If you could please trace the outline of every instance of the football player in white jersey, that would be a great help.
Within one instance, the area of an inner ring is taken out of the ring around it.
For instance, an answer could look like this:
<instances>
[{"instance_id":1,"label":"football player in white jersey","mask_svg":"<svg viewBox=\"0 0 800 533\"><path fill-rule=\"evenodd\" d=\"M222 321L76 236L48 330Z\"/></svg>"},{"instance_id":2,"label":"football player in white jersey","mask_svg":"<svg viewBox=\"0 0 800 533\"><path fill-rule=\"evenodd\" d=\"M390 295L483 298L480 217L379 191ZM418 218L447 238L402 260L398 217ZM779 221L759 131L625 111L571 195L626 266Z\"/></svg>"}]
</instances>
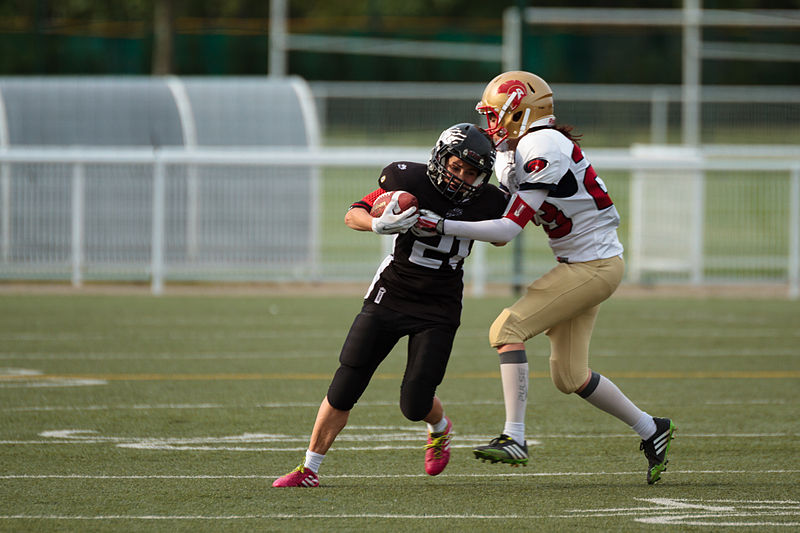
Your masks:
<instances>
[{"instance_id":1,"label":"football player in white jersey","mask_svg":"<svg viewBox=\"0 0 800 533\"><path fill-rule=\"evenodd\" d=\"M498 149L495 172L510 198L504 217L497 219L473 222L451 220L423 210L417 226L440 234L491 242L510 242L531 221L544 229L558 265L528 286L525 294L515 303L502 311L490 328L490 343L498 350L506 411L506 421L502 434L487 445L474 448L475 458L514 465L528 464L528 452L525 437L525 418L529 371L524 342L543 332L549 337L551 345L550 362L551 378L557 388L566 394L575 393L591 404L628 424L642 439L640 446L648 461L647 482L651 484L659 480L668 462L666 458L675 427L670 419L653 417L639 409L610 380L589 368L588 352L591 335L600 304L616 290L624 274L623 248L617 236L619 216L605 186L583 153L569 127L556 124L551 89L543 79L529 72L511 71L497 76L486 87L476 110L487 117L487 133L492 135Z\"/></svg>"}]
</instances>

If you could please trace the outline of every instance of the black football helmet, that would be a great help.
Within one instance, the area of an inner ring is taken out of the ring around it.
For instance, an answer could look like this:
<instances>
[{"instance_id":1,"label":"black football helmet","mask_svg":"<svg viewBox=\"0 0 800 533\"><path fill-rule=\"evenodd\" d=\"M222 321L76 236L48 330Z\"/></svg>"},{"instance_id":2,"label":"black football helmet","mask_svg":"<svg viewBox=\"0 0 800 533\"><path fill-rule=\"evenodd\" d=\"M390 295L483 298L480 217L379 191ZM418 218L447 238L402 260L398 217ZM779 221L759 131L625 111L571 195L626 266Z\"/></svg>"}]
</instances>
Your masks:
<instances>
[{"instance_id":1,"label":"black football helmet","mask_svg":"<svg viewBox=\"0 0 800 533\"><path fill-rule=\"evenodd\" d=\"M461 204L466 203L477 197L484 189L492 174L496 155L494 145L484 130L474 124L466 123L461 123L450 127L442 132L432 151L428 166L427 174L436 189L455 204ZM478 178L471 184L467 183L452 173L447 168L447 161L451 154L478 169Z\"/></svg>"}]
</instances>

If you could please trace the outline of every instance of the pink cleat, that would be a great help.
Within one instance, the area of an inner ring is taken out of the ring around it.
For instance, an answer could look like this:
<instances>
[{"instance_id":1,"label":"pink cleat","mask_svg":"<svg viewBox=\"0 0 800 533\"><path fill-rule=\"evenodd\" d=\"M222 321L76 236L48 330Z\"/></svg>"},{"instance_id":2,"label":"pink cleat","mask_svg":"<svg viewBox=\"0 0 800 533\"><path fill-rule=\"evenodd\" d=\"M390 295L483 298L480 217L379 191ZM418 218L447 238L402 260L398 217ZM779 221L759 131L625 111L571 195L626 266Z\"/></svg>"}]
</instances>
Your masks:
<instances>
[{"instance_id":1,"label":"pink cleat","mask_svg":"<svg viewBox=\"0 0 800 533\"><path fill-rule=\"evenodd\" d=\"M427 474L434 476L442 472L445 468L449 461L450 455L450 444L452 424L448 417L447 419L447 427L443 432L439 433L429 434L428 440L425 446L425 469Z\"/></svg>"},{"instance_id":2,"label":"pink cleat","mask_svg":"<svg viewBox=\"0 0 800 533\"><path fill-rule=\"evenodd\" d=\"M301 465L291 472L275 480L272 485L274 487L315 487L319 486L319 480L317 474Z\"/></svg>"}]
</instances>

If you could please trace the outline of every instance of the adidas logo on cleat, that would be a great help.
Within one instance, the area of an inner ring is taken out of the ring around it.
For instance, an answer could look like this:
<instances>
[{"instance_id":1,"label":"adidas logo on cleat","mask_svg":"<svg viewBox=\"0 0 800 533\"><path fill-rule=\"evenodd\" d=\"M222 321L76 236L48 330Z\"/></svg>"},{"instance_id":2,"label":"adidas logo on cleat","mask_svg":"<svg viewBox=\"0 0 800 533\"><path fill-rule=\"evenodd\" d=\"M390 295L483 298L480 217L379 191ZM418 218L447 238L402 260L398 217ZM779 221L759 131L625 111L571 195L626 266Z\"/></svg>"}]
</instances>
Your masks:
<instances>
[{"instance_id":1,"label":"adidas logo on cleat","mask_svg":"<svg viewBox=\"0 0 800 533\"><path fill-rule=\"evenodd\" d=\"M503 434L501 436L492 440L489 445L476 447L473 451L476 459L480 459L484 462L488 460L493 464L499 462L509 464L514 467L521 465L526 466L528 461L528 453L527 444L519 444L507 435Z\"/></svg>"}]
</instances>

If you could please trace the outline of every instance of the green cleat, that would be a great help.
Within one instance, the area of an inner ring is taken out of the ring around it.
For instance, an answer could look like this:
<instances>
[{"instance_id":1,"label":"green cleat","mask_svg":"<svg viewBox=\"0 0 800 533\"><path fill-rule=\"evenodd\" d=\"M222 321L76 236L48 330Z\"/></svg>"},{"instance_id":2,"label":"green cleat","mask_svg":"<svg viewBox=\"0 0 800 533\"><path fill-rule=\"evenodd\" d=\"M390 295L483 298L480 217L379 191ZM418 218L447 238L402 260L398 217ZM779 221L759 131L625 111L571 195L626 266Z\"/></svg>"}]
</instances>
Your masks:
<instances>
[{"instance_id":1,"label":"green cleat","mask_svg":"<svg viewBox=\"0 0 800 533\"><path fill-rule=\"evenodd\" d=\"M528 455L527 442L521 445L507 435L502 434L497 438L492 439L488 445L475 447L473 451L475 458L484 461L488 460L492 463L502 462L513 466L517 466L521 465L526 466L528 462Z\"/></svg>"},{"instance_id":2,"label":"green cleat","mask_svg":"<svg viewBox=\"0 0 800 533\"><path fill-rule=\"evenodd\" d=\"M673 434L676 428L670 419L653 417L657 428L654 435L648 439L641 441L640 448L643 452L649 463L647 474L647 483L652 485L660 480L662 472L666 470L668 462L666 457L669 450Z\"/></svg>"}]
</instances>

